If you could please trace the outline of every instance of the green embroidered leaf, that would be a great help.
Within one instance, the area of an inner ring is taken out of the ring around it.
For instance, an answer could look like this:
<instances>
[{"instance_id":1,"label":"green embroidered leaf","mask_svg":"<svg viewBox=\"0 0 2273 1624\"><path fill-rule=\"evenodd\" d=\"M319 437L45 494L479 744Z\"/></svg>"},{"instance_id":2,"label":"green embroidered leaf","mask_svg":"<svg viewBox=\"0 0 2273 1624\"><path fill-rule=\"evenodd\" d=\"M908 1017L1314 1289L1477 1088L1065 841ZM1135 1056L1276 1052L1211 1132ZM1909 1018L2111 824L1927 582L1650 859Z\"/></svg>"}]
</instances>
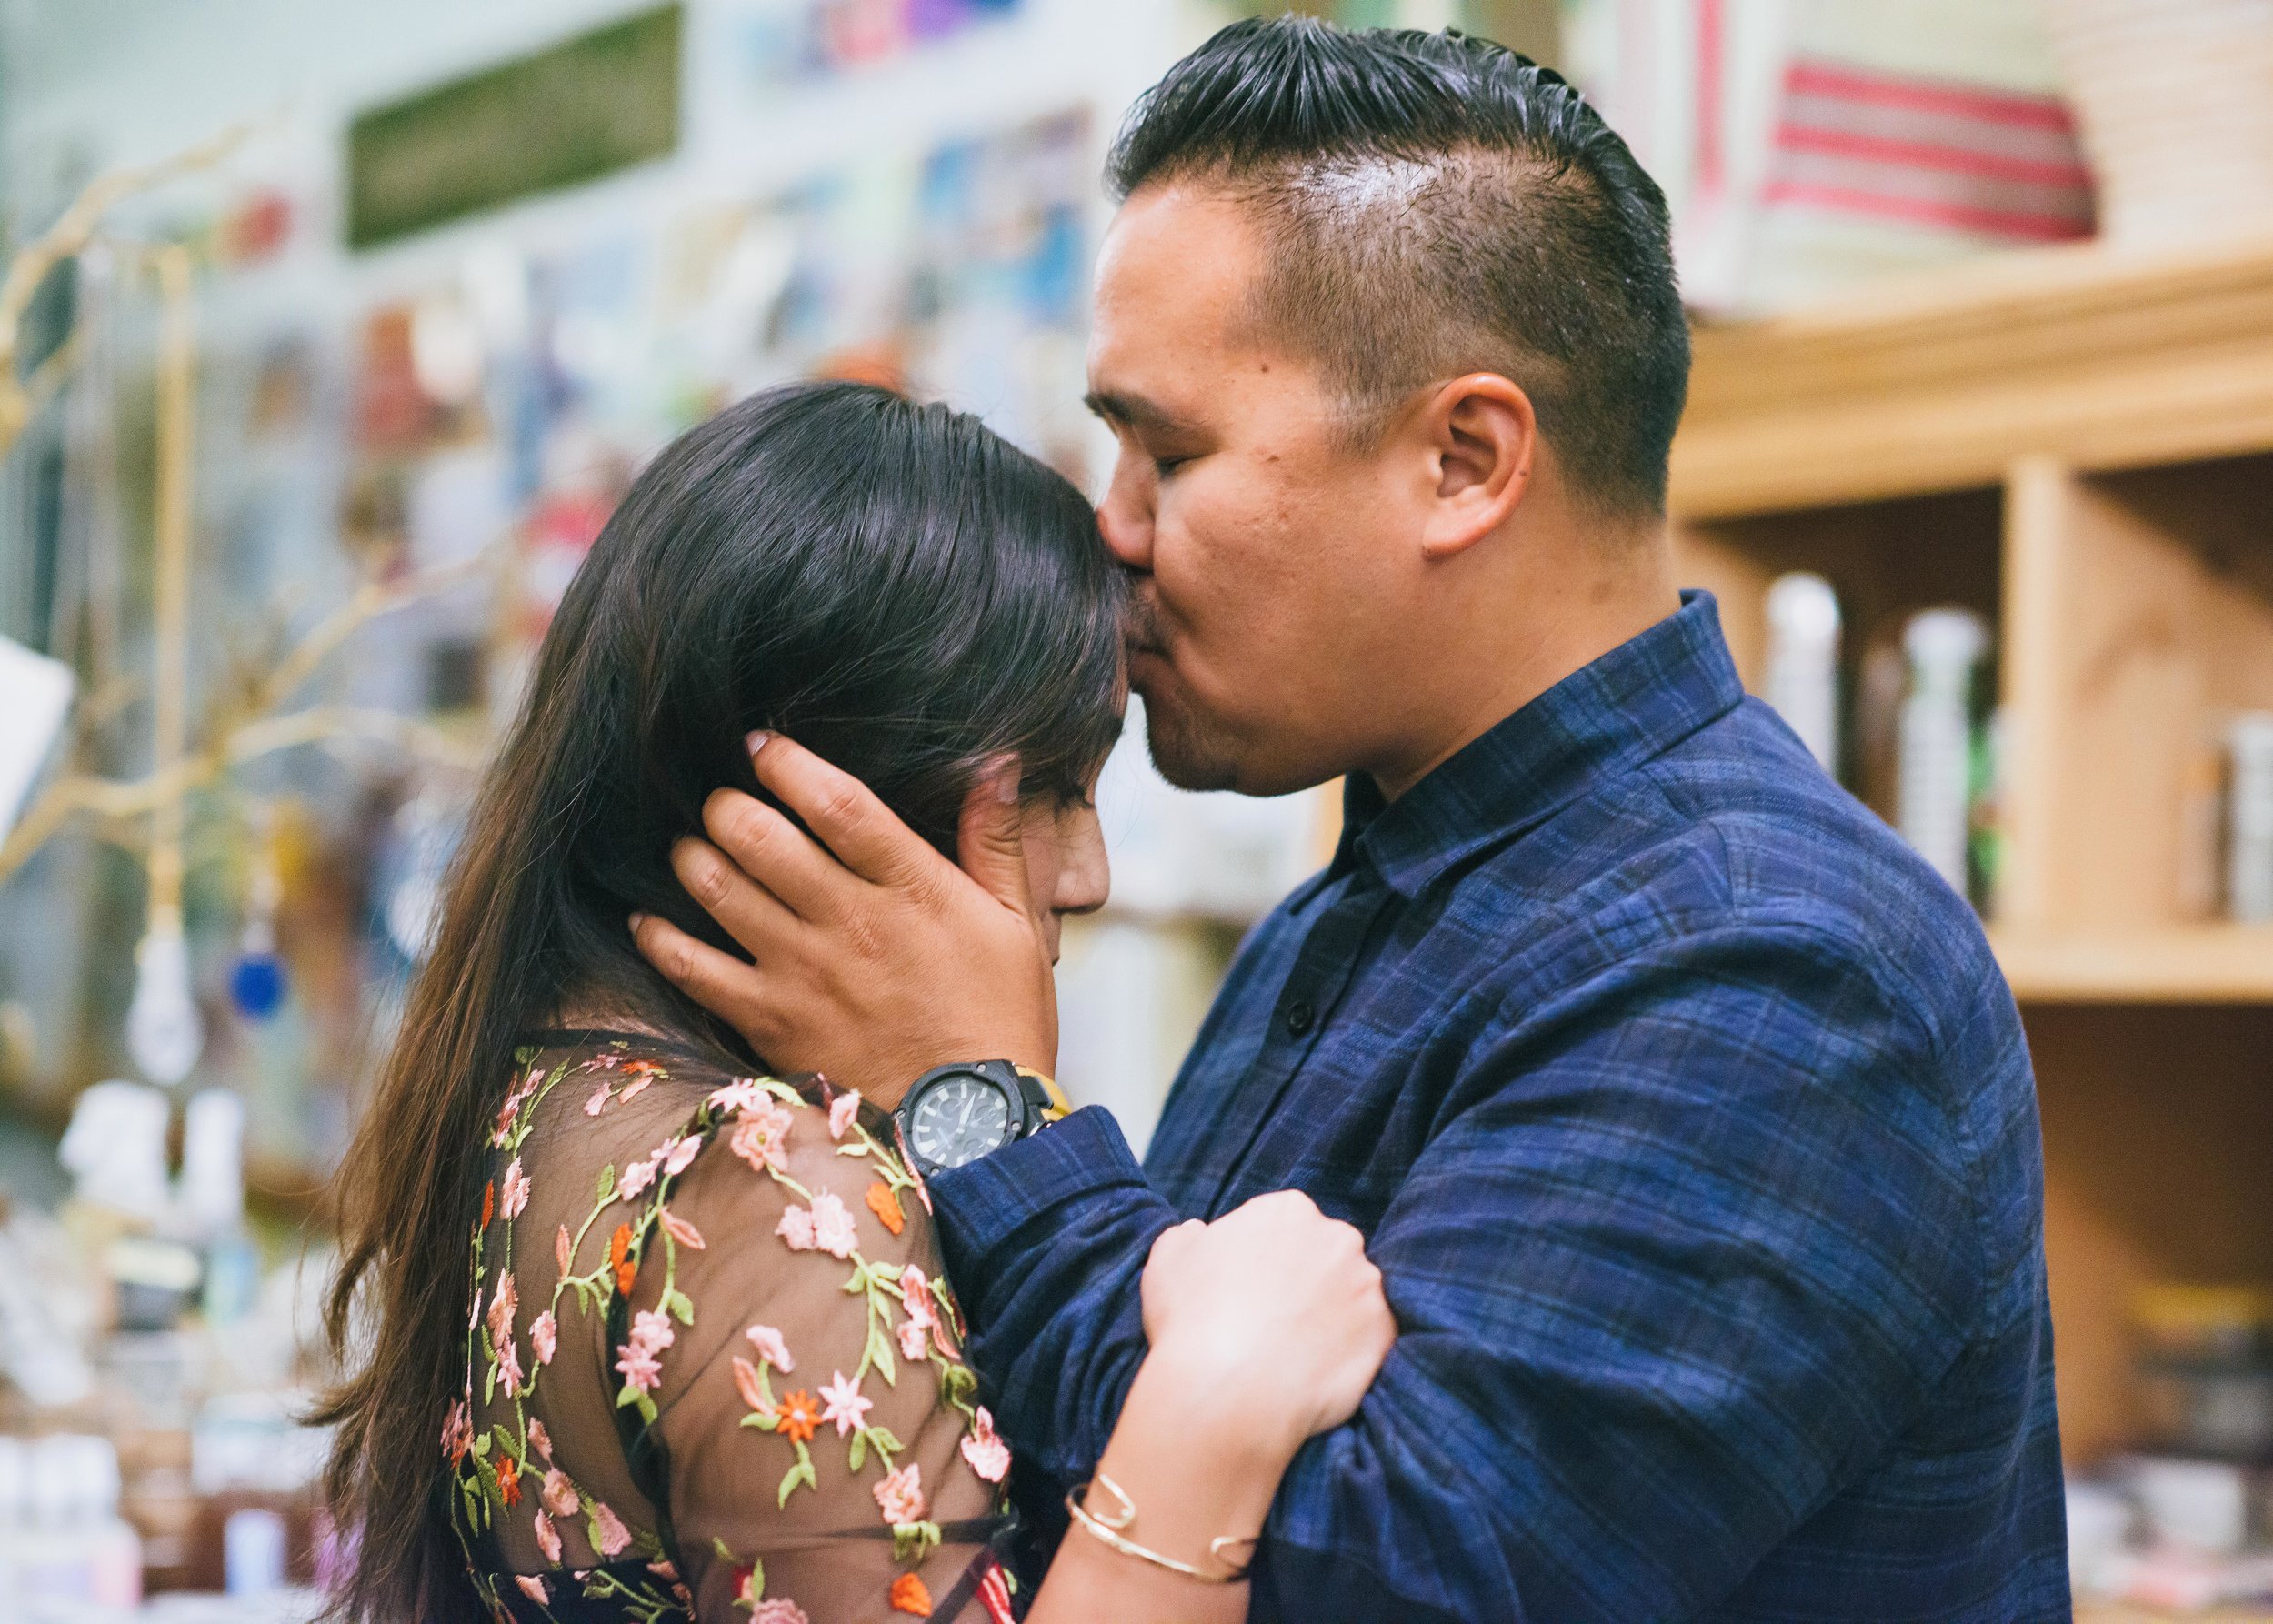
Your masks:
<instances>
[{"instance_id":1,"label":"green embroidered leaf","mask_svg":"<svg viewBox=\"0 0 2273 1624\"><path fill-rule=\"evenodd\" d=\"M721 1538L714 1536L713 1547L715 1555L722 1561L731 1566L738 1566L737 1560Z\"/></svg>"},{"instance_id":2,"label":"green embroidered leaf","mask_svg":"<svg viewBox=\"0 0 2273 1624\"><path fill-rule=\"evenodd\" d=\"M866 1358L882 1374L887 1385L896 1387L896 1370L892 1338L880 1319L872 1313L869 1328Z\"/></svg>"},{"instance_id":3,"label":"green embroidered leaf","mask_svg":"<svg viewBox=\"0 0 2273 1624\"><path fill-rule=\"evenodd\" d=\"M739 1423L741 1427L753 1429L770 1433L778 1429L778 1417L772 1412L751 1412L743 1417Z\"/></svg>"},{"instance_id":4,"label":"green embroidered leaf","mask_svg":"<svg viewBox=\"0 0 2273 1624\"><path fill-rule=\"evenodd\" d=\"M596 1198L601 1204L612 1199L616 1188L616 1169L611 1162L604 1167L598 1177Z\"/></svg>"},{"instance_id":5,"label":"green embroidered leaf","mask_svg":"<svg viewBox=\"0 0 2273 1624\"><path fill-rule=\"evenodd\" d=\"M515 1454L518 1447L516 1441L502 1425L494 1425L493 1435L497 1440L500 1455L509 1457Z\"/></svg>"},{"instance_id":6,"label":"green embroidered leaf","mask_svg":"<svg viewBox=\"0 0 2273 1624\"><path fill-rule=\"evenodd\" d=\"M514 1060L516 1066L526 1065L536 1057L539 1050L533 1046L519 1046L513 1052Z\"/></svg>"},{"instance_id":7,"label":"green embroidered leaf","mask_svg":"<svg viewBox=\"0 0 2273 1624\"><path fill-rule=\"evenodd\" d=\"M889 1429L878 1426L866 1429L867 1433L872 1437L880 1450L895 1453L904 1452L906 1447Z\"/></svg>"},{"instance_id":8,"label":"green embroidered leaf","mask_svg":"<svg viewBox=\"0 0 2273 1624\"><path fill-rule=\"evenodd\" d=\"M941 1542L943 1533L936 1522L920 1521L914 1523L894 1525L893 1529L896 1561L906 1562Z\"/></svg>"},{"instance_id":9,"label":"green embroidered leaf","mask_svg":"<svg viewBox=\"0 0 2273 1624\"><path fill-rule=\"evenodd\" d=\"M848 1469L856 1474L861 1470L866 1462L868 1444L867 1437L865 1431L855 1433L847 1452Z\"/></svg>"},{"instance_id":10,"label":"green embroidered leaf","mask_svg":"<svg viewBox=\"0 0 2273 1624\"><path fill-rule=\"evenodd\" d=\"M476 1458L486 1459L490 1447L490 1439L488 1435L484 1434L476 1436L471 1447L471 1451Z\"/></svg>"},{"instance_id":11,"label":"green embroidered leaf","mask_svg":"<svg viewBox=\"0 0 2273 1624\"><path fill-rule=\"evenodd\" d=\"M764 1599L766 1580L763 1560L754 1555L750 1567L749 1594L754 1600Z\"/></svg>"},{"instance_id":12,"label":"green embroidered leaf","mask_svg":"<svg viewBox=\"0 0 2273 1624\"><path fill-rule=\"evenodd\" d=\"M817 1489L817 1477L809 1454L805 1445L797 1444L798 1460L783 1478L777 1494L777 1507L785 1507L789 1495L801 1484Z\"/></svg>"},{"instance_id":13,"label":"green embroidered leaf","mask_svg":"<svg viewBox=\"0 0 2273 1624\"><path fill-rule=\"evenodd\" d=\"M942 1373L942 1389L951 1405L961 1404L975 1397L977 1389L977 1381L975 1374L969 1368L958 1363L946 1365Z\"/></svg>"},{"instance_id":14,"label":"green embroidered leaf","mask_svg":"<svg viewBox=\"0 0 2273 1624\"><path fill-rule=\"evenodd\" d=\"M861 1142L853 1142L839 1145L835 1153L840 1156L863 1157L869 1155L867 1144Z\"/></svg>"},{"instance_id":15,"label":"green embroidered leaf","mask_svg":"<svg viewBox=\"0 0 2273 1624\"><path fill-rule=\"evenodd\" d=\"M661 1306L683 1325L691 1327L694 1322L694 1306L688 1298L675 1288L667 1288L662 1296Z\"/></svg>"}]
</instances>

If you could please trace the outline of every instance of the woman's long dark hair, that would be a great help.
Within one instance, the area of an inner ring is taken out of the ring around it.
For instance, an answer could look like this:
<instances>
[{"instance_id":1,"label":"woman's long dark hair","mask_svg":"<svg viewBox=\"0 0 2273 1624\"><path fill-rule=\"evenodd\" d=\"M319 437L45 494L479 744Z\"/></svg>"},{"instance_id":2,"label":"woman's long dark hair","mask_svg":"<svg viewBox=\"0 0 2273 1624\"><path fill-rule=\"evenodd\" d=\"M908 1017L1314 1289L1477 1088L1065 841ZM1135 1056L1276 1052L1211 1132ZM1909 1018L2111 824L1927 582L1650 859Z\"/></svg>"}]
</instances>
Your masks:
<instances>
[{"instance_id":1,"label":"woman's long dark hair","mask_svg":"<svg viewBox=\"0 0 2273 1624\"><path fill-rule=\"evenodd\" d=\"M384 1624L481 1617L439 1494L445 1412L461 1390L471 1239L484 1171L486 1130L509 1085L516 1043L573 1001L739 1052L735 1038L654 974L632 947L626 916L644 910L725 945L668 867L670 844L699 827L703 799L720 785L757 790L743 739L759 727L782 731L861 777L917 830L950 851L961 801L990 757L1016 752L1027 795L1078 795L1118 729L1123 586L1079 491L967 416L862 385L810 383L744 400L673 443L640 476L595 545L544 640L528 700L483 787L449 887L440 929L337 1182L344 1262L327 1305L327 1333L350 1374L324 1398L318 1418L338 1428L325 1482L333 1513L361 1542L336 1615Z\"/></svg>"}]
</instances>

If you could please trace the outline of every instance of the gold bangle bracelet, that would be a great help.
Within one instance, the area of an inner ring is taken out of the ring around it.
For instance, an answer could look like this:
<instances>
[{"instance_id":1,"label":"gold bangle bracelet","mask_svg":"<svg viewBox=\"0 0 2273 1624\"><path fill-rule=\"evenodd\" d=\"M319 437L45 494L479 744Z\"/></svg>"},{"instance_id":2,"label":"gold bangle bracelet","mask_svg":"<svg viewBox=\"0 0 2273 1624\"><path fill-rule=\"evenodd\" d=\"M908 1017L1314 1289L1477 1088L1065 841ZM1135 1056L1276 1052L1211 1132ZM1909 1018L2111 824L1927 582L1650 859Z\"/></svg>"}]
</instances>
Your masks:
<instances>
[{"instance_id":1,"label":"gold bangle bracelet","mask_svg":"<svg viewBox=\"0 0 2273 1624\"><path fill-rule=\"evenodd\" d=\"M1219 1536L1209 1542L1208 1555L1225 1564L1225 1572L1211 1572L1152 1550L1126 1538L1123 1532L1136 1519L1136 1509L1131 1498L1110 1478L1099 1471L1093 1479L1093 1486L1104 1488L1120 1505L1121 1509L1108 1518L1088 1510L1084 1504L1090 1483L1078 1486L1067 1492L1065 1505L1074 1520L1097 1539L1117 1552L1204 1583L1225 1584L1242 1582L1248 1577L1258 1537ZM1247 1560L1234 1567L1226 1548L1247 1547Z\"/></svg>"}]
</instances>

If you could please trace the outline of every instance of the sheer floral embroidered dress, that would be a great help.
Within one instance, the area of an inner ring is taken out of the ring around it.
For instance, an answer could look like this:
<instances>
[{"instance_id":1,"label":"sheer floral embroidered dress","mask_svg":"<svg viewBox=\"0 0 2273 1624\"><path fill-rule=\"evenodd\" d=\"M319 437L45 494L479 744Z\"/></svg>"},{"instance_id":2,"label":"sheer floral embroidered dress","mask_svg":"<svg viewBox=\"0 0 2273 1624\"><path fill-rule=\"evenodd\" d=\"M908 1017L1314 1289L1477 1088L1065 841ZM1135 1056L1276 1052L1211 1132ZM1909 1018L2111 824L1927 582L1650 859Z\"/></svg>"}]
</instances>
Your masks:
<instances>
[{"instance_id":1,"label":"sheer floral embroidered dress","mask_svg":"<svg viewBox=\"0 0 2273 1624\"><path fill-rule=\"evenodd\" d=\"M889 1117L821 1083L730 1077L648 1036L550 1033L519 1054L516 1082L495 1123L475 1255L466 1388L440 1440L452 1471L451 1511L478 1589L501 1619L818 1623L914 1618L1007 1620L1007 1585L987 1543L1000 1530L1008 1460L960 1354L960 1316L942 1279L924 1194L896 1152Z\"/></svg>"}]
</instances>

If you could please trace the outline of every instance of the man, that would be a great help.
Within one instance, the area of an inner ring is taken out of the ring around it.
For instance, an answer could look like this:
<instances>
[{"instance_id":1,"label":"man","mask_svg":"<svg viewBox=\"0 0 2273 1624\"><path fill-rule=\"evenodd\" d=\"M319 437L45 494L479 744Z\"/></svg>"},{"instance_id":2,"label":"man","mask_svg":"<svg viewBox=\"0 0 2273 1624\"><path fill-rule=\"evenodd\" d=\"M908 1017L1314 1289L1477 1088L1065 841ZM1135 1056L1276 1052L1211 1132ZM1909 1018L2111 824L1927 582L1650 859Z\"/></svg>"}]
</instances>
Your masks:
<instances>
[{"instance_id":1,"label":"man","mask_svg":"<svg viewBox=\"0 0 2273 1624\"><path fill-rule=\"evenodd\" d=\"M1662 516L1667 458L1688 365L1661 196L1614 135L1552 74L1457 35L1344 34L1291 18L1229 28L1175 68L1136 111L1112 160L1123 198L1098 270L1091 397L1121 448L1100 524L1141 599L1131 667L1160 768L1178 784L1269 795L1348 776L1340 850L1244 945L1138 1168L1106 1114L1091 1110L937 1172L930 1189L999 1418L1039 1508L1089 1476L1144 1344L1138 1278L1152 1242L1173 1224L1289 1187L1365 1231L1399 1321L1399 1342L1356 1418L1309 1443L1286 1477L1253 1570L1252 1617L1296 1619L2044 1619L2068 1616L2034 1088L2017 1014L1972 914L1737 687L1709 598L1676 595ZM1016 799L975 798L955 869L825 763L777 740L760 750L758 777L846 867L770 807L722 793L677 867L756 967L640 920L648 957L779 1066L820 1067L891 1103L927 1068L1000 1058L1046 1070L1056 1030L1015 845Z\"/></svg>"}]
</instances>

